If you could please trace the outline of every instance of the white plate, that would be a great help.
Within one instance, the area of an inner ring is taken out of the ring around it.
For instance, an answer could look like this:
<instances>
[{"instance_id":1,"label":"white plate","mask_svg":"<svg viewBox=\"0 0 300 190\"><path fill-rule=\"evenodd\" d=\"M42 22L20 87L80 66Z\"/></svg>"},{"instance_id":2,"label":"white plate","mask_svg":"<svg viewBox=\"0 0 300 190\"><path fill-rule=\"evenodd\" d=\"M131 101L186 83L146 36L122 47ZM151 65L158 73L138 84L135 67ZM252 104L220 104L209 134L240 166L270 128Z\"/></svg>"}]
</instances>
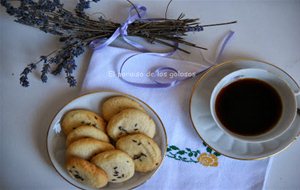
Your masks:
<instances>
[{"instance_id":1,"label":"white plate","mask_svg":"<svg viewBox=\"0 0 300 190\"><path fill-rule=\"evenodd\" d=\"M282 78L295 92L299 91L299 87L295 81L286 73L282 70L275 66L261 61L253 60L237 60L220 64L212 68L203 75L196 83L193 89L193 92L190 101L190 115L193 125L201 139L208 144L211 148L224 155L236 159L249 160L266 158L279 152L288 146L296 139L300 126L300 117L298 114L292 125L287 131L278 137L272 140L258 143L241 141L230 136L218 127L214 121L210 112L210 100L211 94L215 86L223 77L232 72L240 69L251 68L258 68L267 70Z\"/></svg>"},{"instance_id":2,"label":"white plate","mask_svg":"<svg viewBox=\"0 0 300 190\"><path fill-rule=\"evenodd\" d=\"M101 91L87 94L79 97L73 100L62 108L56 115L52 121L48 131L47 142L47 147L49 156L52 163L54 167L59 174L63 178L70 183L75 186L82 189L91 189L70 177L65 168L65 152L66 148L65 144L66 138L62 131L61 132L60 120L64 113L72 109L85 108L93 111L100 114L99 110L99 106L108 98L114 96L126 96L140 103L155 122L156 124L156 134L154 138L155 141L159 146L161 150L163 158L164 159L166 151L167 142L167 138L165 129L159 117L154 110L150 108L147 104L136 98L132 96L125 94L117 92L109 91ZM131 189L140 185L147 181L158 169L146 173L142 173L136 172L134 176L129 180L125 182L121 183L110 183L105 187L100 189L111 189L115 190L120 189Z\"/></svg>"}]
</instances>

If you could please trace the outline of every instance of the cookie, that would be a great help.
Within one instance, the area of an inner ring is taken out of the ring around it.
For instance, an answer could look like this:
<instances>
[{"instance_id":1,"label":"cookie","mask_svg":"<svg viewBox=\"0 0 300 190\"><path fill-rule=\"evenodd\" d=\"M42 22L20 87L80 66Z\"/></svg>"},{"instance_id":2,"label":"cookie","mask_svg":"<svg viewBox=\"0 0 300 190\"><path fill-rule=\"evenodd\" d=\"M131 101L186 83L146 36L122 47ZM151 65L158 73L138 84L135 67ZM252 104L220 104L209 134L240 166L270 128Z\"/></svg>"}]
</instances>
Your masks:
<instances>
[{"instance_id":1,"label":"cookie","mask_svg":"<svg viewBox=\"0 0 300 190\"><path fill-rule=\"evenodd\" d=\"M94 127L90 126L80 126L73 130L67 135L66 144L67 146L73 142L82 138L90 137L91 138L105 142L109 142L109 137L102 131Z\"/></svg>"},{"instance_id":2,"label":"cookie","mask_svg":"<svg viewBox=\"0 0 300 190\"><path fill-rule=\"evenodd\" d=\"M120 138L117 142L116 144L116 148L123 151L129 155L133 160L135 165L135 170L139 172L146 172L151 171L157 168L161 162L162 161L162 157L160 148L158 146L155 141L154 141L149 137L145 135L141 134L132 134Z\"/></svg>"},{"instance_id":3,"label":"cookie","mask_svg":"<svg viewBox=\"0 0 300 190\"><path fill-rule=\"evenodd\" d=\"M108 121L115 115L121 111L125 109L132 108L144 111L143 107L138 103L135 101L127 97L123 96L118 96L110 98L103 103L101 108L103 116L103 118L107 121Z\"/></svg>"},{"instance_id":4,"label":"cookie","mask_svg":"<svg viewBox=\"0 0 300 190\"><path fill-rule=\"evenodd\" d=\"M125 153L119 150L109 150L111 151L106 151L99 154L92 158L91 161L93 163L97 166L103 169L106 173L108 177L109 182L116 183L124 182L125 181L129 179L134 175L135 169L134 163L131 157Z\"/></svg>"},{"instance_id":5,"label":"cookie","mask_svg":"<svg viewBox=\"0 0 300 190\"><path fill-rule=\"evenodd\" d=\"M109 144L110 143L100 141L92 138L83 138L76 141L75 141L68 146L66 152L67 157L71 156L75 156L86 160L90 160L93 156L101 152L114 149L113 145Z\"/></svg>"},{"instance_id":6,"label":"cookie","mask_svg":"<svg viewBox=\"0 0 300 190\"><path fill-rule=\"evenodd\" d=\"M111 118L107 126L107 132L110 137L114 140L116 140L122 136L124 136L128 134L137 133L142 133L152 138L154 137L156 128L155 122L145 113L139 110L133 109L126 109Z\"/></svg>"},{"instance_id":7,"label":"cookie","mask_svg":"<svg viewBox=\"0 0 300 190\"><path fill-rule=\"evenodd\" d=\"M96 113L88 110L78 109L76 110L72 110L66 113L63 117L61 121L61 125L63 132L67 135L74 129L78 127L83 125L87 125L92 126L101 130L105 132L105 130L106 122Z\"/></svg>"},{"instance_id":8,"label":"cookie","mask_svg":"<svg viewBox=\"0 0 300 190\"><path fill-rule=\"evenodd\" d=\"M79 182L94 188L100 188L105 186L108 182L108 178L105 172L100 168L99 168L95 165L85 160L78 158L74 157L70 157L67 161L66 164L66 168L70 176Z\"/></svg>"}]
</instances>

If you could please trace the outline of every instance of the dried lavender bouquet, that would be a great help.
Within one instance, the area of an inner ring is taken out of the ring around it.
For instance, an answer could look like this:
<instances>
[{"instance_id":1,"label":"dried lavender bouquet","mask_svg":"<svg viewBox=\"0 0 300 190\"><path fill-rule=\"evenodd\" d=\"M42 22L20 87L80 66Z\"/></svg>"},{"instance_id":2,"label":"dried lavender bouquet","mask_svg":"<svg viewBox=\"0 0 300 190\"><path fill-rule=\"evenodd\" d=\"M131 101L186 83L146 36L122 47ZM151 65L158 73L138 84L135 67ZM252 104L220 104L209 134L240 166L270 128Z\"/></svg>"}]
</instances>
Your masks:
<instances>
[{"instance_id":1,"label":"dried lavender bouquet","mask_svg":"<svg viewBox=\"0 0 300 190\"><path fill-rule=\"evenodd\" d=\"M37 28L45 32L60 36L59 40L62 42L62 46L47 55L40 56L40 58L37 62L28 64L20 75L20 84L25 87L29 87L28 75L37 68L37 64L43 64L41 72L41 81L46 83L48 78L47 75L50 74L57 75L64 71L67 81L70 86L76 86L76 80L73 73L77 66L75 62L75 58L82 54L92 41L99 39L107 39L122 25L105 19L101 17L96 20L91 19L85 12L85 9L89 8L91 2L97 2L101 0L79 0L76 6L74 13L65 9L60 0L1 0L1 5L5 7L8 14L16 18L16 22ZM151 43L158 43L175 48L188 54L189 52L179 47L174 45L174 42L198 48L206 49L186 41L182 38L189 32L194 31L202 31L204 27L229 24L235 23L236 21L232 22L208 25L200 25L197 19L186 19L182 13L177 19L144 19L142 18L129 25L127 29L128 36L136 36L145 39ZM136 8L130 1L127 1L131 4ZM138 10L136 10L138 15Z\"/></svg>"}]
</instances>

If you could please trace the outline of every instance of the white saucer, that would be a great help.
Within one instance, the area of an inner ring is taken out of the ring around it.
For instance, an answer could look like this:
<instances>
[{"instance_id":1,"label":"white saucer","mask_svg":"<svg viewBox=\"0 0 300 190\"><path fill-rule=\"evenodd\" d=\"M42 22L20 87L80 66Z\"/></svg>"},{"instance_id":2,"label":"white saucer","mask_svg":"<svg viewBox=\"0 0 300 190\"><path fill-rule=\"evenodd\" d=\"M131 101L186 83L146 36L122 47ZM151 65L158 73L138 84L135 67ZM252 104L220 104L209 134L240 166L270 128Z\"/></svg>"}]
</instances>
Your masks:
<instances>
[{"instance_id":1,"label":"white saucer","mask_svg":"<svg viewBox=\"0 0 300 190\"><path fill-rule=\"evenodd\" d=\"M156 133L154 139L159 146L161 150L163 158L165 158L167 143L167 138L165 129L159 117L152 108L145 103L138 99L132 96L125 94L117 92L111 91L100 91L83 95L73 100L63 107L56 115L52 121L49 128L47 136L47 148L48 154L53 165L56 170L61 177L71 184L81 189L89 190L93 189L78 182L71 177L67 172L65 168L65 158L66 144L65 146L66 137L61 130L60 121L62 116L69 110L82 108L83 109L88 109L100 114L99 111L99 106L108 98L114 96L126 96L136 101L141 104L151 118L155 121L156 125ZM144 173L136 172L132 178L127 181L120 183L109 183L108 185L100 189L107 190L112 190L131 189L141 185L153 176L153 174L159 169L157 168L156 170L149 172Z\"/></svg>"},{"instance_id":2,"label":"white saucer","mask_svg":"<svg viewBox=\"0 0 300 190\"><path fill-rule=\"evenodd\" d=\"M190 115L193 125L201 139L213 149L225 156L230 157L235 159L248 160L261 159L269 157L279 152L289 146L296 138L299 133L300 123L300 117L298 114L292 125L288 130L278 137L272 140L258 143L242 141L234 138L230 136L217 126L212 117L210 110L210 100L211 94L216 84L226 75L238 69L251 68L259 68L267 70L281 77L295 92L299 91L299 87L297 84L287 73L275 66L265 62L254 60L237 60L235 61L225 62L214 67L209 70L198 80L194 86L190 102Z\"/></svg>"}]
</instances>

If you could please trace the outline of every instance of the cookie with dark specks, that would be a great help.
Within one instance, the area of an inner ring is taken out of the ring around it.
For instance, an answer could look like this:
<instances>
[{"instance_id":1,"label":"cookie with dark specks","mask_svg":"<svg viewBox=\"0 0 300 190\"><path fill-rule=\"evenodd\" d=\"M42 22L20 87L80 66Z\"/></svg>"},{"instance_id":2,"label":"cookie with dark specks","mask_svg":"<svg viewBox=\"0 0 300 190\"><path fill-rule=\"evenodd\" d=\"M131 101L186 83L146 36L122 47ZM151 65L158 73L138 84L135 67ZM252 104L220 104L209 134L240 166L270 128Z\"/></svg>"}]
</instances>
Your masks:
<instances>
[{"instance_id":1,"label":"cookie with dark specks","mask_svg":"<svg viewBox=\"0 0 300 190\"><path fill-rule=\"evenodd\" d=\"M105 129L106 123L103 118L102 118L96 113L88 110L80 109L75 109L77 110L72 110L68 112L62 117L61 124L62 129L65 134L68 135L71 131L80 126L87 125L92 126L101 130L105 132Z\"/></svg>"},{"instance_id":2,"label":"cookie with dark specks","mask_svg":"<svg viewBox=\"0 0 300 190\"><path fill-rule=\"evenodd\" d=\"M89 186L95 188L100 188L105 186L108 182L108 178L106 173L100 168L99 168L95 165L85 160L78 158L74 157L70 157L67 161L66 164L66 168L68 172L69 175L76 180L81 183Z\"/></svg>"},{"instance_id":3,"label":"cookie with dark specks","mask_svg":"<svg viewBox=\"0 0 300 190\"><path fill-rule=\"evenodd\" d=\"M76 141L75 141L68 146L66 152L67 157L73 156L81 158L86 160L90 160L93 156L97 154L105 151L114 149L114 146L109 143L100 141L92 138L83 138Z\"/></svg>"},{"instance_id":4,"label":"cookie with dark specks","mask_svg":"<svg viewBox=\"0 0 300 190\"><path fill-rule=\"evenodd\" d=\"M67 135L66 144L67 146L73 142L82 138L86 138L88 137L105 142L109 142L109 138L106 134L106 133L92 126L80 126L73 130Z\"/></svg>"},{"instance_id":5,"label":"cookie with dark specks","mask_svg":"<svg viewBox=\"0 0 300 190\"><path fill-rule=\"evenodd\" d=\"M114 183L118 183L126 181L132 177L134 175L135 169L134 163L131 157L127 154L119 150L109 150L111 151L107 151L100 153L92 158L91 161L93 163L104 170L108 176L108 181Z\"/></svg>"},{"instance_id":6,"label":"cookie with dark specks","mask_svg":"<svg viewBox=\"0 0 300 190\"><path fill-rule=\"evenodd\" d=\"M151 171L157 168L160 164L162 160L161 150L155 141L149 137L143 134L132 134L120 138L117 142L116 144L116 148L125 152L133 159L135 166L135 170L139 172L146 172Z\"/></svg>"},{"instance_id":7,"label":"cookie with dark specks","mask_svg":"<svg viewBox=\"0 0 300 190\"><path fill-rule=\"evenodd\" d=\"M144 111L143 107L140 104L133 100L127 97L123 96L116 96L111 98L110 98L103 103L101 107L103 118L107 121L108 121L115 115L121 111L125 109L133 108L136 109L143 111Z\"/></svg>"},{"instance_id":8,"label":"cookie with dark specks","mask_svg":"<svg viewBox=\"0 0 300 190\"><path fill-rule=\"evenodd\" d=\"M138 133L142 133L152 138L154 137L156 130L156 125L152 118L146 114L146 113L136 109L126 109L111 118L107 126L107 132L110 137L115 141L121 137L126 135L129 134Z\"/></svg>"}]
</instances>

